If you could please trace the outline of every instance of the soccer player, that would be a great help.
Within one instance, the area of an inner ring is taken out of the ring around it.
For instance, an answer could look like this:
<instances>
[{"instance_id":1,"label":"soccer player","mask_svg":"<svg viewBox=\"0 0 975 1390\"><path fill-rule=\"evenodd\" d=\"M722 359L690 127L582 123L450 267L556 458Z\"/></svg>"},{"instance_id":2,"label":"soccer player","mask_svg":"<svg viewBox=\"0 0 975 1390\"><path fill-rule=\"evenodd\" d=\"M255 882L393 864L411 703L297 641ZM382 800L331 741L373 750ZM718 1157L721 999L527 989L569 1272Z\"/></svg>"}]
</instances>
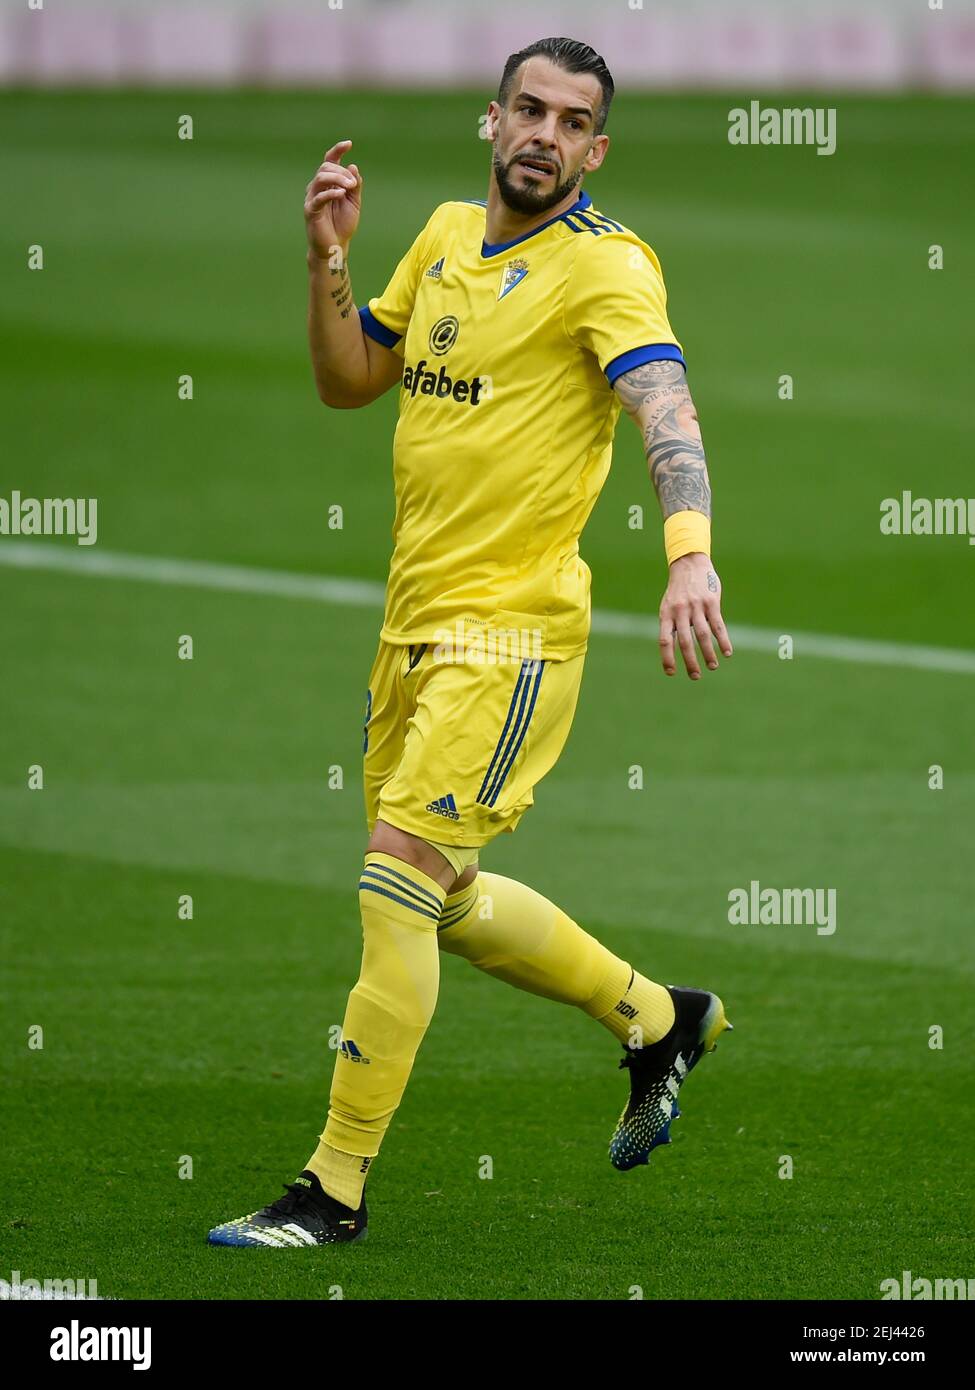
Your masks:
<instances>
[{"instance_id":1,"label":"soccer player","mask_svg":"<svg viewBox=\"0 0 975 1390\"><path fill-rule=\"evenodd\" d=\"M732 650L720 610L721 587L710 557L710 485L681 346L669 324L660 262L646 242L594 205L582 182L603 164L610 142L603 130L615 85L603 59L583 43L557 37L534 43L508 59L484 128L494 150L487 200L461 199L437 207L378 297L355 309L347 253L363 207L363 178L344 139L328 150L306 193L312 363L320 398L336 410L364 407L398 384L399 418L394 441L395 525L384 620L367 694L363 773L369 838L359 888L363 938L361 974L348 999L325 1125L317 1149L282 1199L209 1232L212 1244L267 1247L327 1244L358 1239L366 1232L365 1179L402 1096L438 996L440 951L451 952L510 985L583 1011L621 1043L631 1093L610 1142L610 1160L620 1170L643 1164L669 1134L682 1082L729 1024L716 993L656 983L618 957L533 888L480 868L479 852L500 833L513 831L566 743L579 691L590 623L590 571L579 555L579 538L607 475L621 407L640 429L662 513L670 579L659 612L663 671L676 674L678 647L689 677Z\"/></svg>"}]
</instances>

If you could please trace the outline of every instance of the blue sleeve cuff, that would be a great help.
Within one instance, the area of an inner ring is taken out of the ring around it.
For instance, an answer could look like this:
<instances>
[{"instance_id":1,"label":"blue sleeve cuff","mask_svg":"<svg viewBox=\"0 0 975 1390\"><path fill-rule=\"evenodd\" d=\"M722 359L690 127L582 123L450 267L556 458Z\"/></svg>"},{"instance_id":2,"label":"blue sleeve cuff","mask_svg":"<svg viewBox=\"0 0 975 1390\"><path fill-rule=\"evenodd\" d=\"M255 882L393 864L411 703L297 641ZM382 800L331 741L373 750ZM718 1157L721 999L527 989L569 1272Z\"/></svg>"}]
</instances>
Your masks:
<instances>
[{"instance_id":1,"label":"blue sleeve cuff","mask_svg":"<svg viewBox=\"0 0 975 1390\"><path fill-rule=\"evenodd\" d=\"M610 361L604 369L604 373L610 385L614 383L617 377L636 366L657 360L675 360L686 368L686 362L680 349L675 344L658 344L638 347L622 354Z\"/></svg>"},{"instance_id":2,"label":"blue sleeve cuff","mask_svg":"<svg viewBox=\"0 0 975 1390\"><path fill-rule=\"evenodd\" d=\"M399 340L402 335L395 333L379 321L372 313L368 307L363 307L358 310L363 330L366 334L387 348L393 348Z\"/></svg>"}]
</instances>

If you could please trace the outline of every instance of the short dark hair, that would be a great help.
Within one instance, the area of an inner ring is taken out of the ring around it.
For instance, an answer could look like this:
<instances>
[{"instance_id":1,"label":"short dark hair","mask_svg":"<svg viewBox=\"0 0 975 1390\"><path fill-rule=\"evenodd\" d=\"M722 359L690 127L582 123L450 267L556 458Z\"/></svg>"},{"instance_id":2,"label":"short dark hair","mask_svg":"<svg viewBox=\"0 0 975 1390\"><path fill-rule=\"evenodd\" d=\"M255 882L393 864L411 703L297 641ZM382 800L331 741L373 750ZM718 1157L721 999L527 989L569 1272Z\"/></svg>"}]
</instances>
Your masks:
<instances>
[{"instance_id":1,"label":"short dark hair","mask_svg":"<svg viewBox=\"0 0 975 1390\"><path fill-rule=\"evenodd\" d=\"M570 73L593 73L601 84L602 98L594 117L595 134L602 133L615 89L614 80L603 58L586 44L563 37L553 37L537 41L509 56L505 64L498 91L498 101L501 106L506 106L515 74L522 63L534 56L544 56Z\"/></svg>"}]
</instances>

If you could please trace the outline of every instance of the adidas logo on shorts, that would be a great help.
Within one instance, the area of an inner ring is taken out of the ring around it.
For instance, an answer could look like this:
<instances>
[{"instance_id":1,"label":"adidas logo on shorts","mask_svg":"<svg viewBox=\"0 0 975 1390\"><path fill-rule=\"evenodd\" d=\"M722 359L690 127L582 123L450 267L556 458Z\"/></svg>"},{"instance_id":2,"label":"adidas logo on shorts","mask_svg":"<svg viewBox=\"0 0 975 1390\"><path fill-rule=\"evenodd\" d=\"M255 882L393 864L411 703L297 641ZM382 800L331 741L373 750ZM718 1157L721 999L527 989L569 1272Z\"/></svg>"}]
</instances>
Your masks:
<instances>
[{"instance_id":1,"label":"adidas logo on shorts","mask_svg":"<svg viewBox=\"0 0 975 1390\"><path fill-rule=\"evenodd\" d=\"M427 804L426 810L432 813L454 821L460 821L453 794L449 794Z\"/></svg>"}]
</instances>

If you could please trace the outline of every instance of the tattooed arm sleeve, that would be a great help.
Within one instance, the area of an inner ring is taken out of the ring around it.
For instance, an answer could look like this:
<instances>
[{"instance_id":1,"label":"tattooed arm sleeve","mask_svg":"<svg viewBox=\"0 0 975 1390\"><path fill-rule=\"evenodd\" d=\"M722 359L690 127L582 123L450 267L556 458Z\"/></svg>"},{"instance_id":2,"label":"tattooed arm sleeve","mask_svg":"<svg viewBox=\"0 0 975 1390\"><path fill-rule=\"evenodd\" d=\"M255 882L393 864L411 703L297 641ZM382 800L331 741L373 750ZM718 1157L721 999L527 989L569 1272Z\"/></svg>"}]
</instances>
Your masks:
<instances>
[{"instance_id":1,"label":"tattooed arm sleeve","mask_svg":"<svg viewBox=\"0 0 975 1390\"><path fill-rule=\"evenodd\" d=\"M686 383L685 369L681 363L670 360L658 360L637 366L617 377L613 386L624 408L640 428L652 481L660 503L664 519L679 511L694 510L711 517L711 492L697 414Z\"/></svg>"}]
</instances>

